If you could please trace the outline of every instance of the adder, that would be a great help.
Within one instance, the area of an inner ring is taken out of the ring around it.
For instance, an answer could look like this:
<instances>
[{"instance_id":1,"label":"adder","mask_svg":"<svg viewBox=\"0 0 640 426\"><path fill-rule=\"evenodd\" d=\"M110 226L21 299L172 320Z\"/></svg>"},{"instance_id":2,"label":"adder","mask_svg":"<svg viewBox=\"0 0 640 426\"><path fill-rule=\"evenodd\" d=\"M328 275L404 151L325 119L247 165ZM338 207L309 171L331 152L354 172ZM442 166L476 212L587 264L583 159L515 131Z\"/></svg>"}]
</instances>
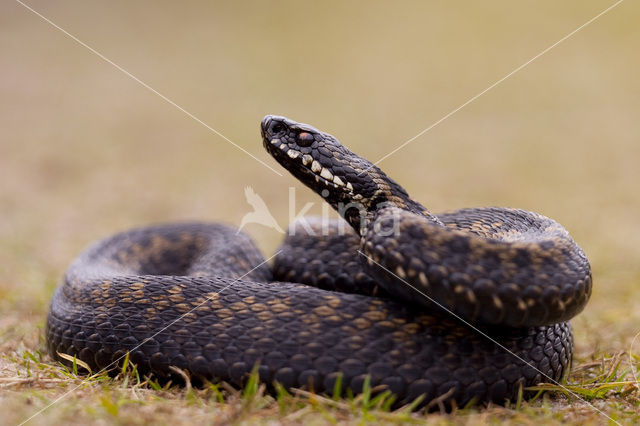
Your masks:
<instances>
[{"instance_id":1,"label":"adder","mask_svg":"<svg viewBox=\"0 0 640 426\"><path fill-rule=\"evenodd\" d=\"M338 220L295 222L270 267L248 236L225 224L185 223L149 226L122 232L93 244L72 263L52 298L46 328L46 342L53 357L67 363L61 353L79 358L94 370L114 370L127 352L139 372L165 380L181 380L172 366L183 370L196 382L223 381L240 387L255 367L262 382L330 394L339 386L360 393L367 379L374 388L391 390L398 406L420 398L424 405L435 399L446 404L514 400L522 387L561 380L570 368L574 341L568 320L581 311L590 297L592 281L588 259L562 226L539 214L509 208L470 208L443 214L432 214L376 166L348 150L331 135L280 116L266 116L260 125L264 147L281 165L340 212L348 226Z\"/></svg>"}]
</instances>

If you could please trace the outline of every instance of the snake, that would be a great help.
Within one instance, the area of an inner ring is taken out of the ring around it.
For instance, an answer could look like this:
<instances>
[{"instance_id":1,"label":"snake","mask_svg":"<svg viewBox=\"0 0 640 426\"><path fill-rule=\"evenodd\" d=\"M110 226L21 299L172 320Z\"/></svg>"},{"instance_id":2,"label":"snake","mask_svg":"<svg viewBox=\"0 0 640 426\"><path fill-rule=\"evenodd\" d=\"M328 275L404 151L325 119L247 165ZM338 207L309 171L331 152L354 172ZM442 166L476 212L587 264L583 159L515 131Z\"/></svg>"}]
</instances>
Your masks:
<instances>
[{"instance_id":1,"label":"snake","mask_svg":"<svg viewBox=\"0 0 640 426\"><path fill-rule=\"evenodd\" d=\"M52 297L45 329L47 348L54 359L68 365L74 357L91 371L116 371L126 357L143 374L165 381L203 383L225 382L235 387L243 386L253 372L269 388L301 389L327 395L338 392L389 391L398 406L418 401L421 406L436 402L447 406L512 401L537 383L560 383L570 371L573 351L573 335L569 319L581 312L591 295L592 275L587 257L565 229L554 220L530 211L499 207L467 208L440 214L431 213L374 164L350 151L330 134L281 116L267 115L261 123L262 144L273 159L335 209L341 218L300 218L293 223L271 263L266 261L249 235L223 223L190 222L150 225L121 232L92 244L72 262Z\"/></svg>"}]
</instances>

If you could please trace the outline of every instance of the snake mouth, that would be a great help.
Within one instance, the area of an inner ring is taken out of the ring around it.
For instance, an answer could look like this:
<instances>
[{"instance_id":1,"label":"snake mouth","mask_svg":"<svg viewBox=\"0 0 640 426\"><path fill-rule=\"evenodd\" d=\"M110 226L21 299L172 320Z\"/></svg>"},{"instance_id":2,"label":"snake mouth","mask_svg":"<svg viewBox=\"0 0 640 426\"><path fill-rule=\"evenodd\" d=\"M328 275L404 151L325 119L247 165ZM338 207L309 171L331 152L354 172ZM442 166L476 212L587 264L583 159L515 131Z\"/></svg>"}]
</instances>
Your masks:
<instances>
[{"instance_id":1,"label":"snake mouth","mask_svg":"<svg viewBox=\"0 0 640 426\"><path fill-rule=\"evenodd\" d=\"M340 177L333 174L328 168L324 167L317 161L307 154L302 154L290 148L288 144L277 139L273 139L269 143L265 143L266 149L275 159L295 176L308 184L314 184L322 183L325 187L339 190L343 190L347 193L352 193L354 187L349 183L344 183ZM314 185L313 189L318 189Z\"/></svg>"},{"instance_id":2,"label":"snake mouth","mask_svg":"<svg viewBox=\"0 0 640 426\"><path fill-rule=\"evenodd\" d=\"M279 163L294 175L317 192L321 192L324 189L333 189L339 191L348 196L353 196L353 185L332 171L333 167L332 159L334 155L325 147L324 140L329 136L308 125L294 122L283 117L275 116L266 116L262 122L261 129L264 147ZM320 182L324 187L319 187Z\"/></svg>"}]
</instances>

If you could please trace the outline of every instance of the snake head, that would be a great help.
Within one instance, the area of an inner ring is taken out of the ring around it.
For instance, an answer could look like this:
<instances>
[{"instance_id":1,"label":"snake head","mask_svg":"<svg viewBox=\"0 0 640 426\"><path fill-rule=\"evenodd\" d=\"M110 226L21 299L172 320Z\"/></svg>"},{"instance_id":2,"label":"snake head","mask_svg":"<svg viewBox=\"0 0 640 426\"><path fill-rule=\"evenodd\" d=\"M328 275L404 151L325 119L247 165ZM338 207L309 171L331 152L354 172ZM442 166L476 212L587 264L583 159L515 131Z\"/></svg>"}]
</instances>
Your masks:
<instances>
[{"instance_id":1,"label":"snake head","mask_svg":"<svg viewBox=\"0 0 640 426\"><path fill-rule=\"evenodd\" d=\"M336 138L309 125L296 122L282 116L266 115L261 124L261 132L265 149L286 169L298 179L321 196L358 231L360 226L360 219L383 203L405 206L412 201L404 190L372 163L360 157L343 146Z\"/></svg>"}]
</instances>

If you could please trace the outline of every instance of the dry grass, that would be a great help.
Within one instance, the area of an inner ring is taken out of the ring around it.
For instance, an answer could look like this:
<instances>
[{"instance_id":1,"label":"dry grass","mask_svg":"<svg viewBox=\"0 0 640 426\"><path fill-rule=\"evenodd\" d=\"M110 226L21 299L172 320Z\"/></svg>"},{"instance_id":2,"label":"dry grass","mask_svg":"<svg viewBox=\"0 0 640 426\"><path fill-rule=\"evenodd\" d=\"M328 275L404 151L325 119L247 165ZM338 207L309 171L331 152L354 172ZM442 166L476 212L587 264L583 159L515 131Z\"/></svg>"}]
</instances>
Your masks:
<instances>
[{"instance_id":1,"label":"dry grass","mask_svg":"<svg viewBox=\"0 0 640 426\"><path fill-rule=\"evenodd\" d=\"M434 211L477 205L506 205L538 211L562 222L590 256L596 284L590 306L573 322L576 335L575 368L568 381L584 401L554 389L532 402L514 403L510 408L462 409L450 415L385 412L363 399L326 400L317 396L263 396L259 386L242 394L221 388L156 390L128 373L114 381L99 376L85 382L42 357L42 328L50 295L69 261L91 240L130 226L152 222L190 219L219 220L237 224L247 210L242 189L249 184L264 198L283 227L287 221L288 186L296 187L297 210L310 201L319 212L319 200L287 176L276 175L39 19L17 3L5 2L0 6L0 346L0 410L4 423L19 423L67 392L68 396L33 419L29 424L138 423L357 423L361 421L435 423L548 423L600 424L610 422L589 404L622 423L639 422L639 394L632 368L638 369L640 318L640 248L639 139L640 82L637 78L640 4L629 0L391 157L380 165ZM303 5L298 3L220 4L143 3L29 2L33 7L275 168L259 144L258 122L265 113L283 114L332 132L355 151L376 160L613 3L594 1L360 3ZM272 253L281 236L257 225L249 229L266 253Z\"/></svg>"}]
</instances>

